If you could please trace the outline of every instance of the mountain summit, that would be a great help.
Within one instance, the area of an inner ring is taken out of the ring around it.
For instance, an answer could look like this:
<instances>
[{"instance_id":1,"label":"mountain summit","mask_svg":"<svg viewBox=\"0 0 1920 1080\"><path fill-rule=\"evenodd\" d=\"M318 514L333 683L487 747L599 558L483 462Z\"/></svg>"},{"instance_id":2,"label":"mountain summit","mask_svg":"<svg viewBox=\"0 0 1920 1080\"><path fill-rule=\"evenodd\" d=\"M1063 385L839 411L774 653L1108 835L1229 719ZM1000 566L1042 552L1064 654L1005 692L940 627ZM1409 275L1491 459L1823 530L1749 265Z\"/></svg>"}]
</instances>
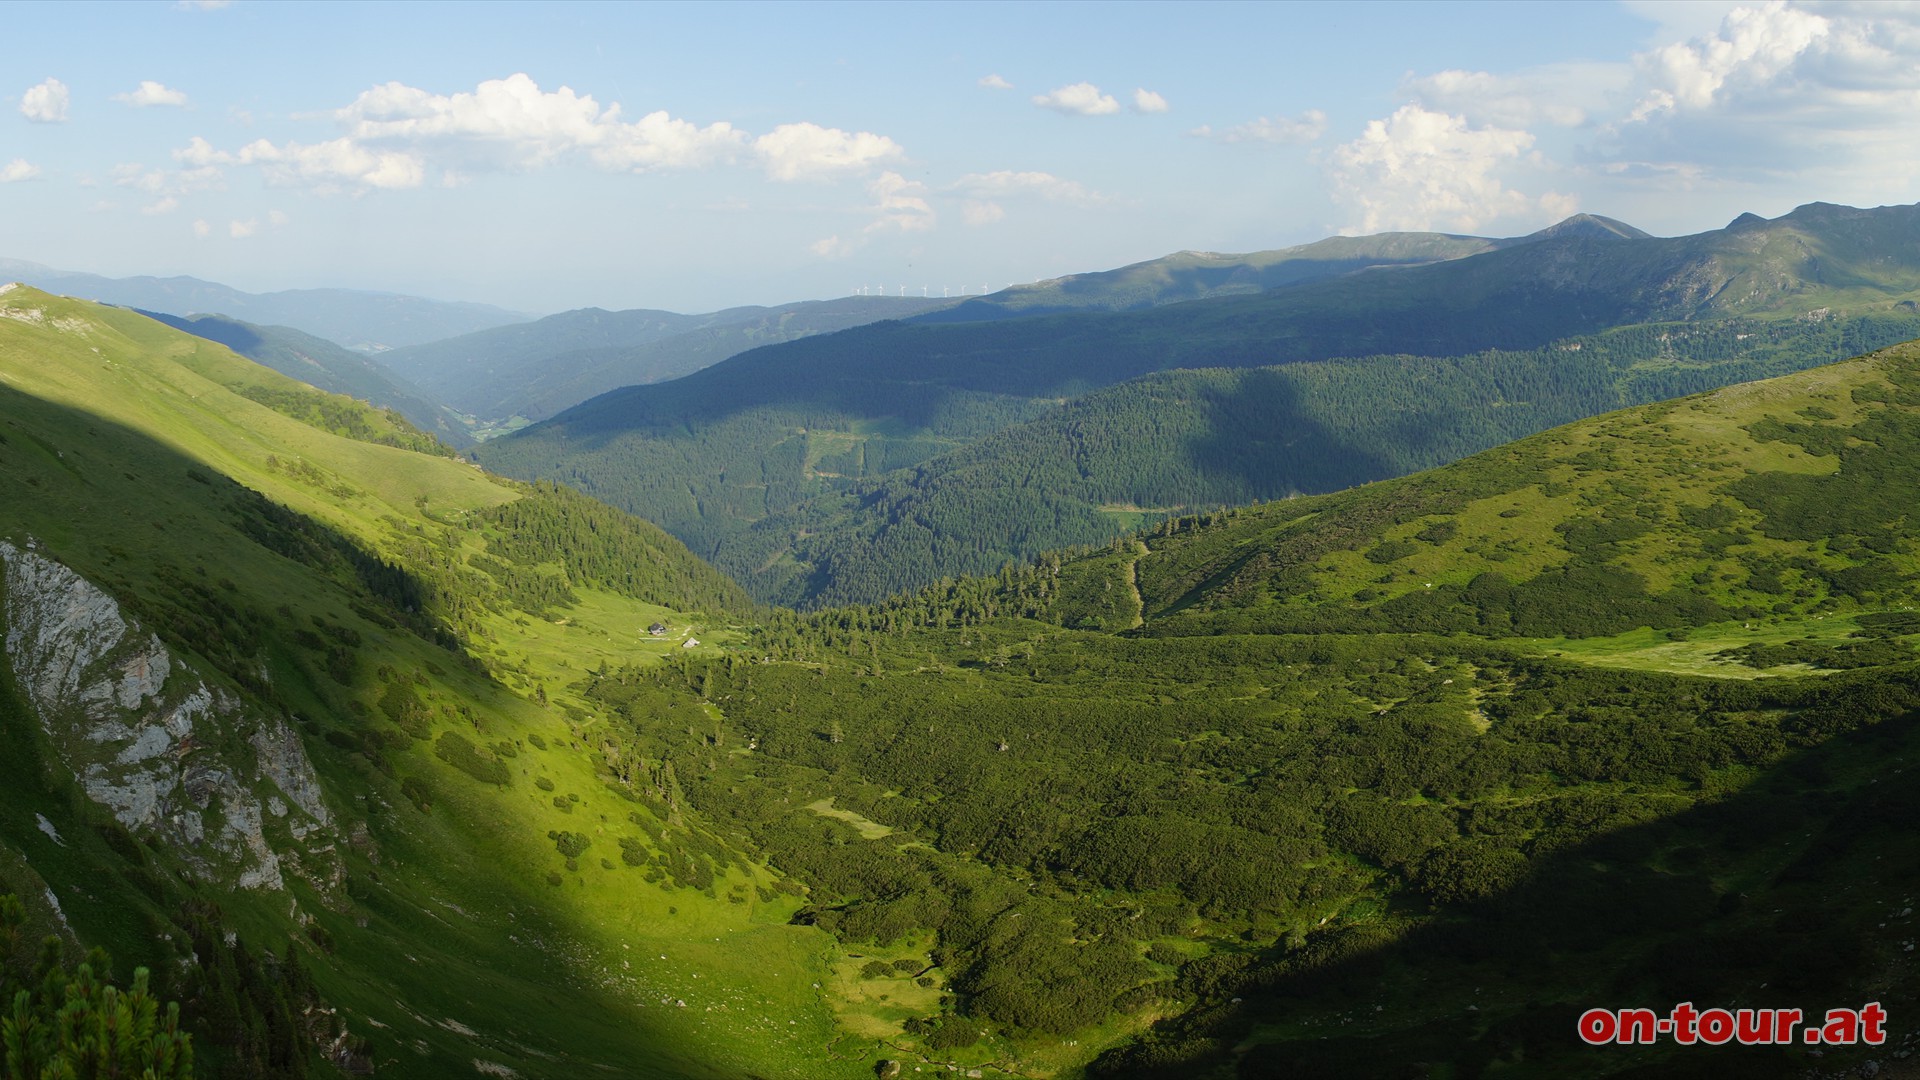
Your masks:
<instances>
[{"instance_id":1,"label":"mountain summit","mask_svg":"<svg viewBox=\"0 0 1920 1080\"><path fill-rule=\"evenodd\" d=\"M1508 242L1514 244L1572 237L1582 237L1605 240L1614 239L1639 240L1655 239L1652 235L1616 219L1581 212L1546 228Z\"/></svg>"}]
</instances>

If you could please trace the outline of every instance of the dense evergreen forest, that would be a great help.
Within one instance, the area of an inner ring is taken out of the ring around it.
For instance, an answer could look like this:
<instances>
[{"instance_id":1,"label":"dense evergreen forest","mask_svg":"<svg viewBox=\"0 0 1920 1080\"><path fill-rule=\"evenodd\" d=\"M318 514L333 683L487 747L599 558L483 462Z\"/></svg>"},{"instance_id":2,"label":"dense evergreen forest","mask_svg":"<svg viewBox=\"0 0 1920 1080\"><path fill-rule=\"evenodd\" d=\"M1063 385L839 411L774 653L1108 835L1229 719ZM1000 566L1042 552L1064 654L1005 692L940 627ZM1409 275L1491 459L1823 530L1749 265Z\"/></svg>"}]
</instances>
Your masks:
<instances>
[{"instance_id":1,"label":"dense evergreen forest","mask_svg":"<svg viewBox=\"0 0 1920 1080\"><path fill-rule=\"evenodd\" d=\"M1537 1070L1595 1069L1566 1034L1583 1000L1748 991L1782 969L1736 944L1746 935L1783 942L1796 930L1751 909L1762 894L1799 913L1821 902L1816 867L1865 857L1906 804L1864 790L1911 760L1920 688L1915 560L1897 498L1920 451L1920 352L1910 348L1798 377L1615 414L1407 479L1328 496L1173 519L1144 535L860 607L773 616L735 653L592 673L578 690L615 719L599 745L608 777L648 804L681 797L808 887L805 919L876 957L869 979L925 978L946 996L904 1030L940 1050L1064 1037L1117 1016L1180 1016L1101 1062L1103 1074L1356 1074L1448 1059L1466 1073L1522 1057ZM1820 939L1837 956L1795 967L1800 993L1864 993L1856 967L1885 952L1862 914ZM1652 631L1651 656L1628 666L1547 657L1535 639L1586 641ZM1309 1026L1371 999L1400 1011L1364 1020L1369 1037L1325 1045ZM1592 982L1540 970L1532 948L1592 955ZM1801 820L1860 833L1830 852L1781 835ZM1832 618L1822 640L1743 646L1759 626L1814 628ZM1584 937L1565 918L1597 888L1616 898ZM1433 1019L1433 1000L1489 1011L1462 1031ZM1674 955L1673 912L1710 931ZM1916 883L1907 871L1869 891L1883 905ZM1468 1001L1444 984L1466 971L1490 988ZM1497 551L1501 530L1542 538L1529 551ZM1652 657L1670 644L1695 648L1691 670ZM1792 1050L1747 1058L1759 1070L1792 1069ZM1264 1048L1244 1059L1227 1050L1253 1034ZM1390 968L1401 981L1371 992L1369 979Z\"/></svg>"},{"instance_id":2,"label":"dense evergreen forest","mask_svg":"<svg viewBox=\"0 0 1920 1080\"><path fill-rule=\"evenodd\" d=\"M1580 417L1853 356L1920 334L1920 315L1648 325L1617 329L1522 352L1490 351L1448 358L1403 355L1225 370L1171 371L1136 379L1057 406L1028 399L954 392L924 424L869 425L858 418L883 408L881 387L866 402L808 411L785 406L747 409L681 436L593 435L553 444L521 438L494 443L486 460L509 471L555 477L666 526L765 601L803 605L866 602L962 573L986 573L1050 549L1102 542L1163 516L1292 495L1330 491L1427 468ZM561 456L540 458L542 444Z\"/></svg>"}]
</instances>

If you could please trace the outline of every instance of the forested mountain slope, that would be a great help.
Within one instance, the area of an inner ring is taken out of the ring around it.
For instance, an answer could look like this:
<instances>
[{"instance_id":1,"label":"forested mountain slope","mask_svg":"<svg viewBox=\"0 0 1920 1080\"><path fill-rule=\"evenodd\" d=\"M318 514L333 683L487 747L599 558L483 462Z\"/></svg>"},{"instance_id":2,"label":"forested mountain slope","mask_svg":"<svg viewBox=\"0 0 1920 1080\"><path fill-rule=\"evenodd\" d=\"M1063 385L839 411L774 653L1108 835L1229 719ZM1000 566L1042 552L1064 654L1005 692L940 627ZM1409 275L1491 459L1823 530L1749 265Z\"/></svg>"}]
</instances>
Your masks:
<instances>
[{"instance_id":1,"label":"forested mountain slope","mask_svg":"<svg viewBox=\"0 0 1920 1080\"><path fill-rule=\"evenodd\" d=\"M754 347L911 315L948 304L947 300L880 296L802 302L776 307L744 307L697 315L645 310L609 312L595 308L566 312L529 323L478 332L388 353L381 359L453 407L485 420L542 419L615 388L663 381L683 376Z\"/></svg>"},{"instance_id":2,"label":"forested mountain slope","mask_svg":"<svg viewBox=\"0 0 1920 1080\"><path fill-rule=\"evenodd\" d=\"M1582 226L1471 257L1135 312L933 326L888 323L748 353L678 381L613 392L477 452L484 462L509 474L559 478L660 523L771 600L868 599L1049 547L1114 535L1149 513L1334 486L1420 468L1568 418L1693 389L1826 362L1914 335L1920 286L1920 208L1858 210L1814 204L1772 222L1748 217L1719 232L1665 240ZM1263 375L1210 376L1162 426L1149 424L1135 406L1155 392L1140 388L1050 416L1070 399L1155 371L1189 368L1275 368ZM936 504L935 487L966 494L965 526L931 542L922 533L932 519L957 520ZM1074 443L1126 448L1077 476L1043 475L1085 455ZM1006 435L1004 455L977 469L980 439L1031 421L1038 426ZM1343 460L1338 438L1318 438L1325 425L1356 435L1364 460Z\"/></svg>"},{"instance_id":3,"label":"forested mountain slope","mask_svg":"<svg viewBox=\"0 0 1920 1080\"><path fill-rule=\"evenodd\" d=\"M1906 498L1920 453L1920 346L1580 422L1419 475L1340 493L1182 519L1141 538L869 606L774 619L750 646L772 663L700 661L594 681L587 692L632 721L636 749L678 761L691 804L746 831L812 887L815 922L885 958L933 934L932 958L958 991L957 1011L903 1016L906 1043L970 1062L1069 1063L1064 1041L1166 1020L1098 1062L1102 1075L1457 1075L1503 1061L1519 1075L1608 1075L1696 1066L1700 1047L1586 1048L1572 1026L1585 1007L1802 1000L1810 1010L1881 999L1889 1010L1920 1004L1902 966L1916 880L1906 769L1916 764L1920 569ZM1816 1061L1797 1047L1732 1051L1710 1064L1746 1075L1797 1075ZM692 694L723 718L709 730L657 718ZM1885 1048L1826 1049L1825 1068L1853 1068Z\"/></svg>"},{"instance_id":4,"label":"forested mountain slope","mask_svg":"<svg viewBox=\"0 0 1920 1080\"><path fill-rule=\"evenodd\" d=\"M1453 358L1384 357L1255 368L1169 371L1109 387L919 465L853 483L844 492L814 496L720 541L712 559L761 597L792 604L866 602L959 573L980 574L1061 546L1102 543L1119 533L1173 513L1334 490L1432 467L1550 426L1626 405L1661 400L1700 389L1799 369L1814 362L1920 336L1920 316L1893 316L1851 321L1747 321L1639 326L1575 338L1539 350L1486 352Z\"/></svg>"}]
</instances>

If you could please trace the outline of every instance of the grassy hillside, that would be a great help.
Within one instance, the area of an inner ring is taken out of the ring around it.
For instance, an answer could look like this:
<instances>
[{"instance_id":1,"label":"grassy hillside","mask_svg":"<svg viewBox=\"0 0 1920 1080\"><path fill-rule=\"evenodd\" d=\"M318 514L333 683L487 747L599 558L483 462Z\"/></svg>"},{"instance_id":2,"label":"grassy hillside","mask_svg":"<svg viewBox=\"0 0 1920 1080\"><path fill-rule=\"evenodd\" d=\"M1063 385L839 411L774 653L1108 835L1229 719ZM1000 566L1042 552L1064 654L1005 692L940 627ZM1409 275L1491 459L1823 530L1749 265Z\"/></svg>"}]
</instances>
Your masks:
<instances>
[{"instance_id":1,"label":"grassy hillside","mask_svg":"<svg viewBox=\"0 0 1920 1080\"><path fill-rule=\"evenodd\" d=\"M1901 491L1920 449L1910 428L1920 380L1920 346L1905 345L1843 364L1620 413L1524 439L1439 471L1315 499L1292 500L1222 515L1203 528L1173 524L1164 557L1141 562L1138 587L1153 625L1287 624L1328 628L1495 632L1503 636L1603 638L1645 626L1674 631L1684 647L1657 650L1728 671L1749 659L1717 656L1730 630L1699 634L1686 628L1739 621L1738 644L1759 640L1768 625L1795 625L1851 607L1893 604L1906 596L1914 572ZM1840 660L1809 645L1810 657Z\"/></svg>"},{"instance_id":2,"label":"grassy hillside","mask_svg":"<svg viewBox=\"0 0 1920 1080\"><path fill-rule=\"evenodd\" d=\"M218 315L179 316L143 311L145 315L180 330L224 345L235 352L294 379L330 392L350 396L397 412L423 431L456 448L471 445L474 440L456 414L426 398L420 390L407 384L379 361L290 327L259 326Z\"/></svg>"},{"instance_id":3,"label":"grassy hillside","mask_svg":"<svg viewBox=\"0 0 1920 1080\"><path fill-rule=\"evenodd\" d=\"M453 406L484 421L542 419L618 387L654 383L683 376L755 347L918 313L949 302L916 298L854 297L828 301L801 302L777 308L745 307L699 315L643 310L611 312L595 309L566 312L525 324L488 330L387 353L381 359Z\"/></svg>"},{"instance_id":4,"label":"grassy hillside","mask_svg":"<svg viewBox=\"0 0 1920 1080\"><path fill-rule=\"evenodd\" d=\"M834 1016L812 984L827 977L830 940L788 922L797 905L773 873L676 808L671 781L631 760L618 762L628 781L610 788L595 717L565 685L591 667L694 655L723 641L745 598L663 533L570 494L503 483L457 461L334 435L227 388L298 386L211 344L138 316L15 287L0 298L0 537L58 559L113 594L181 660L262 714L293 718L340 828L344 879L280 893L200 883L169 851L115 830L30 734L37 727L3 670L8 801L0 812L0 875L13 893L56 896L73 935L162 974L165 994L186 1000L211 1076L321 1074L319 1048L294 1035L301 1060L268 1068L251 1055L275 1043L271 1023L236 1029L220 997L298 957L341 1022L380 1070L412 1076L472 1076L479 1060L539 1078L611 1068L623 1075L859 1075L871 1065L825 1058ZM190 944L235 939L182 967ZM658 817L639 799L665 783ZM652 640L640 628L660 619L674 630Z\"/></svg>"}]
</instances>

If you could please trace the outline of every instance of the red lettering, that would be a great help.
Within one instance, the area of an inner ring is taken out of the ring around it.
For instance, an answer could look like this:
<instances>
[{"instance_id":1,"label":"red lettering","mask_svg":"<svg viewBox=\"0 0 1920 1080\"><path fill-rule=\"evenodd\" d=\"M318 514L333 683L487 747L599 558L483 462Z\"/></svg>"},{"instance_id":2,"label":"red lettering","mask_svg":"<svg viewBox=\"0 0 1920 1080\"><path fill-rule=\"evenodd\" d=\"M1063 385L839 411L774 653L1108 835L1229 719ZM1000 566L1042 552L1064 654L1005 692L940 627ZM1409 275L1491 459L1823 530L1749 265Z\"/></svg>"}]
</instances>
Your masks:
<instances>
[{"instance_id":1,"label":"red lettering","mask_svg":"<svg viewBox=\"0 0 1920 1080\"><path fill-rule=\"evenodd\" d=\"M1829 1044L1851 1045L1857 1040L1859 1032L1859 1021L1853 1010L1844 1008L1829 1009L1823 1028L1820 1041Z\"/></svg>"},{"instance_id":2,"label":"red lettering","mask_svg":"<svg viewBox=\"0 0 1920 1080\"><path fill-rule=\"evenodd\" d=\"M1887 1012L1877 1000L1855 1009L1841 1007L1827 1010L1822 1018L1810 1021L1800 1008L1696 1008L1692 1002L1680 1002L1663 1016L1648 1008L1588 1009L1579 1016L1576 1026L1580 1038L1589 1045L1620 1044L1651 1045L1670 1035L1676 1044L1720 1046L1736 1040L1741 1046L1792 1045L1797 1033L1804 1045L1885 1045Z\"/></svg>"},{"instance_id":3,"label":"red lettering","mask_svg":"<svg viewBox=\"0 0 1920 1080\"><path fill-rule=\"evenodd\" d=\"M1871 1045L1882 1045L1886 1037L1884 1026L1886 1019L1885 1011L1879 1002L1871 1002L1861 1008L1860 1015L1862 1023L1862 1041Z\"/></svg>"},{"instance_id":4,"label":"red lettering","mask_svg":"<svg viewBox=\"0 0 1920 1080\"><path fill-rule=\"evenodd\" d=\"M1577 1028L1581 1038L1590 1045L1602 1045L1613 1041L1617 1032L1617 1024L1615 1016L1610 1010L1599 1008L1586 1010L1579 1019Z\"/></svg>"},{"instance_id":5,"label":"red lettering","mask_svg":"<svg viewBox=\"0 0 1920 1080\"><path fill-rule=\"evenodd\" d=\"M1695 1026L1697 1015L1690 1002L1684 1002L1675 1006L1671 1014L1674 1030L1675 1041L1682 1045L1692 1045L1696 1040Z\"/></svg>"}]
</instances>

